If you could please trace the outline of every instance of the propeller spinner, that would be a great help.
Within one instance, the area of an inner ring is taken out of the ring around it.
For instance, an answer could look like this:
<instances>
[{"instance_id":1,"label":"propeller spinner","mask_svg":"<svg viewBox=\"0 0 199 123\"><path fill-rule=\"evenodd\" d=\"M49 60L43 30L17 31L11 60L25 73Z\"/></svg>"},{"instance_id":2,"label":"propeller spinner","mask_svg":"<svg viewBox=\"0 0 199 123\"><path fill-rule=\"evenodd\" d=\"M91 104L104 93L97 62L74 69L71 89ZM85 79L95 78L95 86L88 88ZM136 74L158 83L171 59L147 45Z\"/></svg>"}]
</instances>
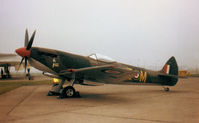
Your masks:
<instances>
[{"instance_id":1,"label":"propeller spinner","mask_svg":"<svg viewBox=\"0 0 199 123\"><path fill-rule=\"evenodd\" d=\"M19 69L21 65L24 59L25 59L25 73L26 71L27 65L27 61L30 56L31 49L33 42L35 36L36 30L34 31L29 41L28 31L26 28L25 36L25 40L24 47L16 49L15 52L22 57L22 59L19 66Z\"/></svg>"}]
</instances>

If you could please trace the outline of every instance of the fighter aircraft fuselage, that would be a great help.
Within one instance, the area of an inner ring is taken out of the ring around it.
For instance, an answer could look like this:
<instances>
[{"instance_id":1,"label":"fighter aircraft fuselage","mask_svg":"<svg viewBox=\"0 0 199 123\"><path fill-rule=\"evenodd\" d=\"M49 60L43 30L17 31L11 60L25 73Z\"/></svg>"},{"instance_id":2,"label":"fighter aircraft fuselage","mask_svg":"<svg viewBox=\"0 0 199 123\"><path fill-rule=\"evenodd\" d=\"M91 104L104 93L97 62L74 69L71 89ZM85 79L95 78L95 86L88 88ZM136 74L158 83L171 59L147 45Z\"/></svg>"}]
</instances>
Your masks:
<instances>
[{"instance_id":1,"label":"fighter aircraft fuselage","mask_svg":"<svg viewBox=\"0 0 199 123\"><path fill-rule=\"evenodd\" d=\"M31 65L38 69L42 71L51 73L61 77L62 78L67 78L68 80L72 79L70 75L62 75L59 73L63 73L68 71L69 70L78 69L96 66L107 65L112 65L115 67L112 67L100 70L94 71L96 70L89 71L85 73L83 72L79 72L76 76L77 81L88 80L106 83L115 84L150 84L163 85L172 86L176 84L177 80L175 77L170 77L167 79L163 78L165 77L158 74L162 73L162 71L153 71L142 68L137 67L116 62L108 62L102 61L88 57L89 56L82 56L69 53L56 50L49 49L36 47L32 47L31 50L30 57L29 61Z\"/></svg>"}]
</instances>

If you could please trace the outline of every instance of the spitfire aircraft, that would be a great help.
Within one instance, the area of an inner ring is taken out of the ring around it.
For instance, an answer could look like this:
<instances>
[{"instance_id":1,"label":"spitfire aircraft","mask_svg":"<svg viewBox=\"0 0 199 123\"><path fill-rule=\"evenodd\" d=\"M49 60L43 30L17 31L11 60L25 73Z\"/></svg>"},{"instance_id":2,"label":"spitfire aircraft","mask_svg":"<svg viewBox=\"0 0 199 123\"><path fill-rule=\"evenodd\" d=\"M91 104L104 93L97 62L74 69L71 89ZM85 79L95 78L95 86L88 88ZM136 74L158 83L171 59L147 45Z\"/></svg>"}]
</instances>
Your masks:
<instances>
[{"instance_id":1,"label":"spitfire aircraft","mask_svg":"<svg viewBox=\"0 0 199 123\"><path fill-rule=\"evenodd\" d=\"M161 70L157 71L153 71L125 64L114 61L107 57L102 57L97 54L93 54L89 56L83 56L51 49L49 49L38 47L32 47L32 46L36 31L35 30L29 41L28 32L26 29L25 38L25 47L20 48L16 49L16 53L22 57L21 64L25 59L25 64L27 64L27 61L34 67L44 72L43 74L51 77L61 79L60 83L53 85L51 90L48 93L49 96L55 95L59 95L60 98L69 97L73 97L79 95L79 92L76 92L74 88L74 83L82 84L86 80L110 84L137 84L152 85L156 85L163 86L165 91L169 91L168 86L173 86L177 84L178 78L178 66L176 61L174 57L171 57L166 63ZM67 81L67 84L64 83Z\"/></svg>"}]
</instances>

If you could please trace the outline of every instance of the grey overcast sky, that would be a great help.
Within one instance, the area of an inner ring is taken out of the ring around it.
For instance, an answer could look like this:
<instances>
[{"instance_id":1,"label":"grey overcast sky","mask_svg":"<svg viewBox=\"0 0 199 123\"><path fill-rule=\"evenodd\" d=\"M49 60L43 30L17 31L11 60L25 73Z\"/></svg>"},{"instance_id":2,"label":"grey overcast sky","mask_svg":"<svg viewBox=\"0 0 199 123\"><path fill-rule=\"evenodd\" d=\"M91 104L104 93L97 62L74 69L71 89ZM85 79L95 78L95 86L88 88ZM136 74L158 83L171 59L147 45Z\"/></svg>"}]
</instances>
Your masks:
<instances>
[{"instance_id":1,"label":"grey overcast sky","mask_svg":"<svg viewBox=\"0 0 199 123\"><path fill-rule=\"evenodd\" d=\"M199 6L199 0L0 0L0 53L13 53L15 49L24 46L24 41L25 29L28 28L31 34L36 28L37 32L33 46L37 46L62 50L83 55L88 55L95 52L109 56L118 61L137 66L147 67L152 66L153 68L157 66L162 66L170 56L175 56L179 65L185 68L199 68Z\"/></svg>"}]
</instances>

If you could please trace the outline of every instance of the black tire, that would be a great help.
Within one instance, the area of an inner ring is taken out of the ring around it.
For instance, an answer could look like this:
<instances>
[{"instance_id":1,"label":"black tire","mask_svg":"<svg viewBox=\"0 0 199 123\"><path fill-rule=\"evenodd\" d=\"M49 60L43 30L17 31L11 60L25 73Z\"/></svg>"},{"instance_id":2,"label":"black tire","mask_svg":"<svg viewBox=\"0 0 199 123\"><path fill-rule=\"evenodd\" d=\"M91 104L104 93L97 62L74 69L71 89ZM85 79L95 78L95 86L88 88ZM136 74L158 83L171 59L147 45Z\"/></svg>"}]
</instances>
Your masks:
<instances>
[{"instance_id":1,"label":"black tire","mask_svg":"<svg viewBox=\"0 0 199 123\"><path fill-rule=\"evenodd\" d=\"M31 80L31 76L29 74L28 76L28 80Z\"/></svg>"},{"instance_id":2,"label":"black tire","mask_svg":"<svg viewBox=\"0 0 199 123\"><path fill-rule=\"evenodd\" d=\"M74 88L71 86L67 86L67 88L66 86L62 92L61 96L64 97L70 98L75 96L76 93Z\"/></svg>"},{"instance_id":3,"label":"black tire","mask_svg":"<svg viewBox=\"0 0 199 123\"><path fill-rule=\"evenodd\" d=\"M170 89L168 87L163 89L166 90L164 91L169 92Z\"/></svg>"}]
</instances>

